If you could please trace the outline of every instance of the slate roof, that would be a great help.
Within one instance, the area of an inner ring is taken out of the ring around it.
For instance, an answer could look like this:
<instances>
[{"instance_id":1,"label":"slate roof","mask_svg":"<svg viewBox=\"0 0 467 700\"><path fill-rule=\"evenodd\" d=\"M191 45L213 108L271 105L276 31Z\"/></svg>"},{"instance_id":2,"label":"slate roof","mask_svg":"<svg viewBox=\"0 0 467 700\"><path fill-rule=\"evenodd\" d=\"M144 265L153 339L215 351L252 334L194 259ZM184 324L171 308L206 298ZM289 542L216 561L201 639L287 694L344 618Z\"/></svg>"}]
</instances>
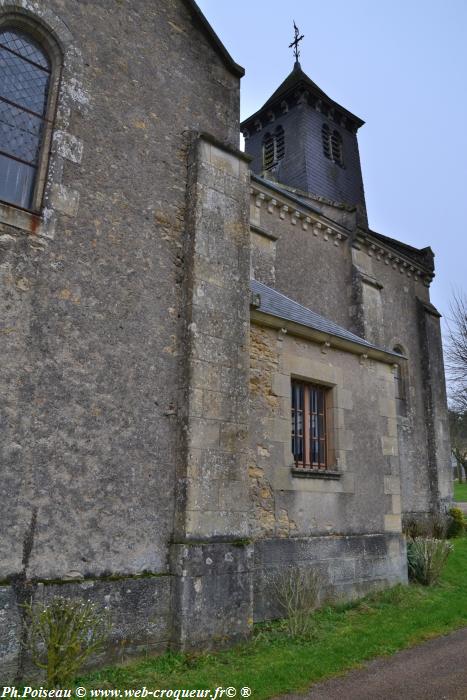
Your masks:
<instances>
[{"instance_id":1,"label":"slate roof","mask_svg":"<svg viewBox=\"0 0 467 700\"><path fill-rule=\"evenodd\" d=\"M376 346L307 308L279 292L256 280L251 279L251 292L260 297L260 305L256 308L263 313L296 323L351 342L367 348L384 352L397 356L397 353Z\"/></svg>"},{"instance_id":2,"label":"slate roof","mask_svg":"<svg viewBox=\"0 0 467 700\"><path fill-rule=\"evenodd\" d=\"M241 128L245 127L263 111L287 97L290 93L294 93L298 88L302 88L306 90L327 102L331 106L336 108L354 122L358 128L364 124L364 121L334 101L315 83L304 72L301 68L300 63L296 63L292 71L259 110L242 122Z\"/></svg>"}]
</instances>

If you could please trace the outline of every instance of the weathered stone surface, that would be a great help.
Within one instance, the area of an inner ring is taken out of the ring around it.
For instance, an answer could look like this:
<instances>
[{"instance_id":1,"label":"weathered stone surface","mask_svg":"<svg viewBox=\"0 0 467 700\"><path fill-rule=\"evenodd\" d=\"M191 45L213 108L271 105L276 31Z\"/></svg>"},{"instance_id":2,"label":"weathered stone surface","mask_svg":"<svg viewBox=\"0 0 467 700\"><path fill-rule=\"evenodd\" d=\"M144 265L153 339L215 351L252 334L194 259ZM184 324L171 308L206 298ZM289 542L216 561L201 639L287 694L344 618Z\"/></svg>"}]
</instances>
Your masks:
<instances>
[{"instance_id":1,"label":"weathered stone surface","mask_svg":"<svg viewBox=\"0 0 467 700\"><path fill-rule=\"evenodd\" d=\"M111 621L111 631L105 651L98 657L92 659L93 665L124 660L129 655L159 652L167 648L171 637L171 606L172 580L170 576L147 576L106 580L92 579L77 582L43 583L28 583L25 600L46 603L57 596L73 599L82 599L93 602L101 611L107 610ZM20 642L23 618L21 587L18 582L13 586L0 587L0 656L2 660L2 680L7 681L17 679L18 674L30 676L33 670L28 654L22 648Z\"/></svg>"},{"instance_id":2,"label":"weathered stone surface","mask_svg":"<svg viewBox=\"0 0 467 700\"><path fill-rule=\"evenodd\" d=\"M240 541L232 543L218 543L198 544L194 543L174 544L172 548L172 568L175 575L174 582L174 592L177 602L174 612L174 642L177 647L187 650L192 648L219 646L230 640L245 638L251 630L253 619L253 593L252 580L253 558L253 545Z\"/></svg>"},{"instance_id":3,"label":"weathered stone surface","mask_svg":"<svg viewBox=\"0 0 467 700\"><path fill-rule=\"evenodd\" d=\"M341 596L348 598L357 597L371 590L407 581L405 539L399 534L378 534L332 537L300 537L289 539L266 539L258 540L255 545L254 611L255 622L281 616L281 610L278 606L274 582L279 574L289 567L294 567L317 572L321 575L323 586L322 595Z\"/></svg>"}]
</instances>

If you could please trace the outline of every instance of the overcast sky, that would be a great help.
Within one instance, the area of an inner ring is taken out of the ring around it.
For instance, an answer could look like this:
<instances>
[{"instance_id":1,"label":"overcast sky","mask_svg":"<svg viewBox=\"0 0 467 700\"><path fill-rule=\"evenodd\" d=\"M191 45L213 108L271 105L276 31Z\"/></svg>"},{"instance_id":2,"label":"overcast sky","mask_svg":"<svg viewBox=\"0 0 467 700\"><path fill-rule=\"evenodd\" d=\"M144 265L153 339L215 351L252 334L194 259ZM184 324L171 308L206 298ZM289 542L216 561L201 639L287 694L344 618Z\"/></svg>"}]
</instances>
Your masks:
<instances>
[{"instance_id":1,"label":"overcast sky","mask_svg":"<svg viewBox=\"0 0 467 700\"><path fill-rule=\"evenodd\" d=\"M293 68L293 57L288 45L293 37L293 18L306 37L301 43L301 67L330 97L367 122L359 131L359 142L370 227L377 231L418 247L431 246L435 253L436 276L431 288L431 298L442 314L447 314L453 288L467 290L467 20L467 0L284 0L198 0L199 5L234 59L246 69L242 83L241 118L247 117L261 106Z\"/></svg>"}]
</instances>

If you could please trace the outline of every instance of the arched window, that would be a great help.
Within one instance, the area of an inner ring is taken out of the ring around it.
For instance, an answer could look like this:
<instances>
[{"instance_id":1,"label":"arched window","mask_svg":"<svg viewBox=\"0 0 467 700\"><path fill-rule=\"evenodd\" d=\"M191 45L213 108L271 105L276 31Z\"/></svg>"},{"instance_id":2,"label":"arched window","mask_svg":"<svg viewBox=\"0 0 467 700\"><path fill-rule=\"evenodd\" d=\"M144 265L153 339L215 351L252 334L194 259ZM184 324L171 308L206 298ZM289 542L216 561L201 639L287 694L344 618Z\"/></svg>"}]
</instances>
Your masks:
<instances>
[{"instance_id":1,"label":"arched window","mask_svg":"<svg viewBox=\"0 0 467 700\"><path fill-rule=\"evenodd\" d=\"M34 38L16 27L0 27L0 200L28 210L39 210L43 186L40 181L41 172L50 142L52 121L50 116L52 109L50 94L52 68L49 56Z\"/></svg>"},{"instance_id":2,"label":"arched window","mask_svg":"<svg viewBox=\"0 0 467 700\"><path fill-rule=\"evenodd\" d=\"M393 370L396 406L397 415L406 415L406 389L404 380L403 371L400 364L394 364ZM402 355L404 354L402 349L399 345L393 348L393 352Z\"/></svg>"},{"instance_id":3,"label":"arched window","mask_svg":"<svg viewBox=\"0 0 467 700\"><path fill-rule=\"evenodd\" d=\"M285 136L283 127L278 125L273 135L268 132L263 139L263 169L268 170L275 166L285 156Z\"/></svg>"},{"instance_id":4,"label":"arched window","mask_svg":"<svg viewBox=\"0 0 467 700\"><path fill-rule=\"evenodd\" d=\"M324 123L321 130L323 151L325 157L341 167L344 165L343 156L343 142L341 136L337 130L330 131L328 124Z\"/></svg>"}]
</instances>

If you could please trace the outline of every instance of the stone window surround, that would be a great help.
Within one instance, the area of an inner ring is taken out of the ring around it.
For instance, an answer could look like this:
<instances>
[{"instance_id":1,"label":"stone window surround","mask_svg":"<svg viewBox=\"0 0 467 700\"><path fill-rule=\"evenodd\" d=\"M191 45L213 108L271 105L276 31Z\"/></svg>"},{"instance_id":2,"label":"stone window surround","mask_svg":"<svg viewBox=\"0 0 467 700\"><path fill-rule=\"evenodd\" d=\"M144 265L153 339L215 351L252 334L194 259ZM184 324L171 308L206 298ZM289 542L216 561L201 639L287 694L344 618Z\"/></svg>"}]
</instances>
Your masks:
<instances>
[{"instance_id":1,"label":"stone window surround","mask_svg":"<svg viewBox=\"0 0 467 700\"><path fill-rule=\"evenodd\" d=\"M359 364L363 367L386 367L382 374L390 373L390 384L393 388L392 368L395 356L378 350L346 347L339 338L325 337L320 333L285 320L262 313L253 307L250 312L252 323L257 326L276 330L277 349L279 366L273 377L273 391L282 401L281 415L273 419L272 432L283 445L283 456L273 474L271 487L276 490L311 491L325 493L355 493L355 474L347 464L347 455L353 452L354 435L346 424L346 415L354 409L352 392L346 387L342 370L338 367L331 367L324 357L322 361L301 358L285 350L287 336L308 341L321 348L321 354L325 355L333 349L340 350L359 356ZM294 472L290 435L290 422L291 406L290 383L293 377L327 386L332 390L332 424L327 425L333 440L335 470L326 474L313 472L311 478L303 478L303 469L299 475ZM387 432L381 436L383 455L397 454L397 438L393 432L396 422L395 399L384 396L380 400L380 416L387 417L388 425ZM399 478L391 477L398 486L393 488L385 487L385 494L392 495L394 509L385 514L388 531L395 527L400 532L400 493ZM402 365L407 359L401 356Z\"/></svg>"},{"instance_id":2,"label":"stone window surround","mask_svg":"<svg viewBox=\"0 0 467 700\"><path fill-rule=\"evenodd\" d=\"M43 50L50 62L51 67L46 109L43 113L44 125L43 139L40 151L34 185L33 203L31 208L24 208L5 201L0 203L19 208L28 213L39 213L41 208L48 168L49 155L55 119L56 106L62 67L62 56L60 48L50 33L44 30L43 26L27 17L21 17L10 20L11 14L0 19L0 29L9 25L16 29L23 31L26 36L36 41Z\"/></svg>"},{"instance_id":3,"label":"stone window surround","mask_svg":"<svg viewBox=\"0 0 467 700\"><path fill-rule=\"evenodd\" d=\"M41 3L33 0L0 0L0 26L8 25L24 31L39 40L49 54L52 64L51 94L46 116L54 122L52 127L47 130L38 171L35 202L38 211L29 211L5 202L0 202L0 223L22 232L48 239L54 238L57 213L73 216L77 213L79 194L62 184L63 171L65 159L79 165L82 157L83 143L69 132L71 114L75 110L82 113L87 112L89 100L82 85L83 61L79 50L74 44L72 35L64 23L52 12Z\"/></svg>"},{"instance_id":4,"label":"stone window surround","mask_svg":"<svg viewBox=\"0 0 467 700\"><path fill-rule=\"evenodd\" d=\"M314 362L290 355L284 351L284 342L288 333L283 327L277 331L277 346L280 357L280 366L273 380L276 391L283 401L283 418L278 419L275 434L287 436L284 442L284 466L288 469L292 479L287 488L300 491L310 491L331 492L354 493L354 473L347 472L345 461L345 452L352 448L353 434L345 427L345 412L352 409L352 400L344 385L342 373L339 368L331 367L325 362ZM328 470L296 469L291 449L290 430L291 400L290 386L293 378L327 387L329 391L327 406L327 427L329 439L330 454ZM286 485L278 482L271 484L274 489L283 489ZM322 351L325 355L330 348L322 346ZM290 333L290 337L302 338L298 335Z\"/></svg>"}]
</instances>

